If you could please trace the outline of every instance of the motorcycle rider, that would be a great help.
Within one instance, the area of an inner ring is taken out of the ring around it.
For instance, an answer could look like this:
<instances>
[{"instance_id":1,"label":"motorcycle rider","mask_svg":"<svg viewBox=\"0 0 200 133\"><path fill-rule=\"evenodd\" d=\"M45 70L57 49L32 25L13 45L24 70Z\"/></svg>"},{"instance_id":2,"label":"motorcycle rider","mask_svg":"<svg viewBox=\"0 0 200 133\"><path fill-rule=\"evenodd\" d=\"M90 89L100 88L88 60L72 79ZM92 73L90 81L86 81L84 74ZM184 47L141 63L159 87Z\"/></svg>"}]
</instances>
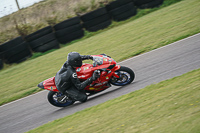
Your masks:
<instances>
[{"instance_id":1,"label":"motorcycle rider","mask_svg":"<svg viewBox=\"0 0 200 133\"><path fill-rule=\"evenodd\" d=\"M82 60L91 59L93 59L93 57L89 55L80 55L79 53L75 52L69 52L67 60L62 67L57 73L55 77L55 83L58 90L64 94L67 93L68 95L72 100L84 102L87 100L87 96L84 90L85 87L90 84L98 78L99 78L99 76L98 74L94 72L92 76L85 81L81 83L77 77L76 68L82 66Z\"/></svg>"}]
</instances>

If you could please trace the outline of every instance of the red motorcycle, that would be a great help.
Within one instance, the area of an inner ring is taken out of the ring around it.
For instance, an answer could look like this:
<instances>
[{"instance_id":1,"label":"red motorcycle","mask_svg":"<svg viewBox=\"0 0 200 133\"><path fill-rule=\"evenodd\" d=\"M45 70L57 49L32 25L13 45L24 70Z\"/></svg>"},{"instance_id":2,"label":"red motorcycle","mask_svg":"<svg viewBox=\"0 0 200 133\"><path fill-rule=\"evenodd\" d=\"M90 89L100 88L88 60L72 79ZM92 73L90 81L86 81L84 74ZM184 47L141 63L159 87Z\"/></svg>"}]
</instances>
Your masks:
<instances>
[{"instance_id":1,"label":"red motorcycle","mask_svg":"<svg viewBox=\"0 0 200 133\"><path fill-rule=\"evenodd\" d=\"M93 55L93 64L85 63L80 67L76 68L77 75L81 82L91 77L94 71L98 71L100 75L100 76L97 80L92 82L90 85L86 86L84 90L88 96L98 93L105 90L113 85L119 86L123 86L129 84L134 80L135 76L134 72L129 68L124 66L116 65L116 61L109 56L108 56L104 54L100 55ZM76 101L71 100L67 94L62 94L57 88L55 84L55 77L52 77L42 82L38 85L39 87L44 89L49 90L48 97L48 101L53 105L59 107L65 107L73 104Z\"/></svg>"}]
</instances>

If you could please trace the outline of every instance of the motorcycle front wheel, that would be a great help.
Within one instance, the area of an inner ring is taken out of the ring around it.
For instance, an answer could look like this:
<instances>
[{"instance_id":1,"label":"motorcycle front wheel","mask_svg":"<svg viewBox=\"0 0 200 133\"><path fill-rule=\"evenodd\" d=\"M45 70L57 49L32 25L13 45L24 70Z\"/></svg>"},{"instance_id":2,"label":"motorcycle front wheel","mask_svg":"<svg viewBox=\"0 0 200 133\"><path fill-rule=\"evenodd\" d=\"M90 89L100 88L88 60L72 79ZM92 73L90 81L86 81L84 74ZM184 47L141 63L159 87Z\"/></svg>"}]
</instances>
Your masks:
<instances>
[{"instance_id":1,"label":"motorcycle front wheel","mask_svg":"<svg viewBox=\"0 0 200 133\"><path fill-rule=\"evenodd\" d=\"M48 96L47 97L49 102L53 105L57 107L66 107L73 104L75 101L72 100L68 98L68 96L59 92L49 91Z\"/></svg>"},{"instance_id":2,"label":"motorcycle front wheel","mask_svg":"<svg viewBox=\"0 0 200 133\"><path fill-rule=\"evenodd\" d=\"M119 70L115 71L115 73L120 77L118 78L112 77L110 81L111 84L118 86L123 86L131 83L135 78L135 74L131 69L127 67L121 66Z\"/></svg>"}]
</instances>

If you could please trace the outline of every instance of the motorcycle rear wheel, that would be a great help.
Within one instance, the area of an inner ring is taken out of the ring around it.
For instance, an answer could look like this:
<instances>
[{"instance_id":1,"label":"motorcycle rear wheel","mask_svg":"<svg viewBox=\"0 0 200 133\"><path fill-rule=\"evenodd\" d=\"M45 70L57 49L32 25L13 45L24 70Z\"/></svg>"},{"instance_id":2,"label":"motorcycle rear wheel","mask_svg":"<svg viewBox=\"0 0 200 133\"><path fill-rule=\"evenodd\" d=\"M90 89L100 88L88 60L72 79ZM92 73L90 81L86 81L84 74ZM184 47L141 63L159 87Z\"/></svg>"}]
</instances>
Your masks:
<instances>
[{"instance_id":1,"label":"motorcycle rear wheel","mask_svg":"<svg viewBox=\"0 0 200 133\"><path fill-rule=\"evenodd\" d=\"M118 78L112 77L110 81L111 84L117 86L124 86L131 83L135 78L135 74L131 69L127 67L121 66L119 70L115 71L115 73L121 78Z\"/></svg>"},{"instance_id":2,"label":"motorcycle rear wheel","mask_svg":"<svg viewBox=\"0 0 200 133\"><path fill-rule=\"evenodd\" d=\"M68 98L68 96L63 94L59 92L49 91L48 96L47 97L49 102L53 105L57 107L66 107L73 104L75 101L72 100Z\"/></svg>"}]
</instances>

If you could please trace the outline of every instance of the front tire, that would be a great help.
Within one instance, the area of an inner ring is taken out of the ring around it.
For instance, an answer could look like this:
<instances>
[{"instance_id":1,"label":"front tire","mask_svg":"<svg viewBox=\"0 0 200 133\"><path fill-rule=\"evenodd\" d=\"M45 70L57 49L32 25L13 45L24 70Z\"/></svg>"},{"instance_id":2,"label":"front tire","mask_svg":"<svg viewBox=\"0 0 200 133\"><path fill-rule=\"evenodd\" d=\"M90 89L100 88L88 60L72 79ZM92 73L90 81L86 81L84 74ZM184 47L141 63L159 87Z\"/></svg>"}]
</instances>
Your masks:
<instances>
[{"instance_id":1,"label":"front tire","mask_svg":"<svg viewBox=\"0 0 200 133\"><path fill-rule=\"evenodd\" d=\"M49 97L47 97L49 102L53 105L57 107L66 107L73 104L75 101L72 100L68 98L68 96L59 92L49 91L48 96Z\"/></svg>"},{"instance_id":2,"label":"front tire","mask_svg":"<svg viewBox=\"0 0 200 133\"><path fill-rule=\"evenodd\" d=\"M135 78L135 74L131 69L127 67L121 66L119 70L115 71L115 73L121 78L118 78L112 77L110 81L111 84L117 86L124 86L131 83Z\"/></svg>"}]
</instances>

